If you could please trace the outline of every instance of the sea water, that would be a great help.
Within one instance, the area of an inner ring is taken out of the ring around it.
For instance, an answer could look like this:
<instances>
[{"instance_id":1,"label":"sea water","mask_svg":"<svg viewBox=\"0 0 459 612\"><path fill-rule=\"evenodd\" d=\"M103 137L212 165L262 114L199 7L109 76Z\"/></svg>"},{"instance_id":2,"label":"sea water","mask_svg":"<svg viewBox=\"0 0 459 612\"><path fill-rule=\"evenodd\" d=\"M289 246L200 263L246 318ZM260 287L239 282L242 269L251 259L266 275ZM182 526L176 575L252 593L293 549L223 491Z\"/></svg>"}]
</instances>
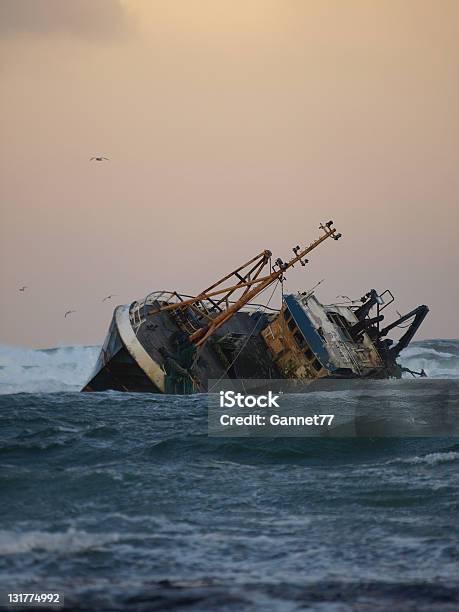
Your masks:
<instances>
[{"instance_id":1,"label":"sea water","mask_svg":"<svg viewBox=\"0 0 459 612\"><path fill-rule=\"evenodd\" d=\"M78 394L90 373L99 349L92 347L63 347L42 351L0 347L0 592L64 592L66 608L156 610L183 608L194 610L388 610L457 610L459 606L459 440L454 438L380 438L346 439L293 438L213 438L207 436L207 406L204 394L186 397L115 393ZM459 403L459 340L434 340L415 343L402 354L402 364L443 381L448 402ZM397 388L404 394L403 380Z\"/></svg>"}]
</instances>

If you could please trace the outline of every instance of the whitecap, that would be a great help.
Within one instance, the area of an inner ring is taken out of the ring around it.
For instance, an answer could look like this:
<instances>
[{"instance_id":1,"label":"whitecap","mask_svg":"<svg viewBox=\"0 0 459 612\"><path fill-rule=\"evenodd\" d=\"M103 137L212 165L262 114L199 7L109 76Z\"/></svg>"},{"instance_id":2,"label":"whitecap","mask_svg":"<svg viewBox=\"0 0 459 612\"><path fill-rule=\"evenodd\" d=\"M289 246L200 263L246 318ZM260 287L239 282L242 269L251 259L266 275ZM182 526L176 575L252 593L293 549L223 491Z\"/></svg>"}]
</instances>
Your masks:
<instances>
[{"instance_id":1,"label":"whitecap","mask_svg":"<svg viewBox=\"0 0 459 612\"><path fill-rule=\"evenodd\" d=\"M399 458L386 462L391 464L396 463L415 465L423 464L428 465L435 465L448 462L453 461L459 460L459 452L449 451L447 452L442 452L430 453L426 455L422 456L417 456L405 458Z\"/></svg>"},{"instance_id":2,"label":"whitecap","mask_svg":"<svg viewBox=\"0 0 459 612\"><path fill-rule=\"evenodd\" d=\"M32 349L6 346L2 345L0 349L0 394L8 394L25 392L30 393L73 391L79 391L87 381L95 364L100 348L93 346L64 346L53 349Z\"/></svg>"},{"instance_id":3,"label":"whitecap","mask_svg":"<svg viewBox=\"0 0 459 612\"><path fill-rule=\"evenodd\" d=\"M96 534L70 529L65 532L51 532L33 531L18 533L11 531L0 531L0 555L27 553L33 551L40 551L70 553L80 552L92 549L100 549L108 545L119 541L121 537L118 533L104 534Z\"/></svg>"}]
</instances>

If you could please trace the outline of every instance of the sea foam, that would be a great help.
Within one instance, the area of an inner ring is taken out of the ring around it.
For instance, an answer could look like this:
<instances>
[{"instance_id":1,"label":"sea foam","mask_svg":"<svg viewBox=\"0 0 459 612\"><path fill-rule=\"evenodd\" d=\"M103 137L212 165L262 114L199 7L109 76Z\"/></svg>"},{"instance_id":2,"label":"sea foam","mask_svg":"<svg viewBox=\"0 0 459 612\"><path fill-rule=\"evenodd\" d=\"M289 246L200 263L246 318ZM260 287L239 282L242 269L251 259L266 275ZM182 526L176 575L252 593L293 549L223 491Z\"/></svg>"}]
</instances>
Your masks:
<instances>
[{"instance_id":1,"label":"sea foam","mask_svg":"<svg viewBox=\"0 0 459 612\"><path fill-rule=\"evenodd\" d=\"M78 391L87 381L95 364L100 348L92 346L65 346L48 349L33 349L5 346L0 346L0 394L7 394L23 392L33 393L48 392Z\"/></svg>"},{"instance_id":2,"label":"sea foam","mask_svg":"<svg viewBox=\"0 0 459 612\"><path fill-rule=\"evenodd\" d=\"M0 345L0 394L24 393L49 393L80 390L89 379L100 350L98 346L64 346L47 349L32 349ZM425 370L429 378L444 379L459 379L459 340L428 340L414 343L402 352L399 360L402 365L415 371ZM404 377L411 377L408 372Z\"/></svg>"}]
</instances>

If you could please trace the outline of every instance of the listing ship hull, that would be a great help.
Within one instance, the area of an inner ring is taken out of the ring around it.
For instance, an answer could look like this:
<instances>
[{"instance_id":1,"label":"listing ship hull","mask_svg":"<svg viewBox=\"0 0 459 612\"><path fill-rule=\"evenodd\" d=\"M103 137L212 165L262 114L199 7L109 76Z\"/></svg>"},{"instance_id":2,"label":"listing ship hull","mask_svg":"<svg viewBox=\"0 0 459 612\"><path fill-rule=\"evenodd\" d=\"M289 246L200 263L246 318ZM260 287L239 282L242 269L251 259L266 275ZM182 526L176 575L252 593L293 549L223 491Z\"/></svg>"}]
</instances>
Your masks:
<instances>
[{"instance_id":1,"label":"listing ship hull","mask_svg":"<svg viewBox=\"0 0 459 612\"><path fill-rule=\"evenodd\" d=\"M171 291L157 291L143 299L115 309L108 333L92 375L82 391L104 391L110 389L121 391L182 394L210 391L220 379L287 379L313 381L322 378L377 378L400 377L403 370L396 360L400 352L408 345L427 314L428 308L421 305L382 328L383 312L395 299L389 289L379 294L374 288L357 301L341 296L346 301L324 306L316 297L314 290L295 294L282 295L281 307L277 309L268 306L277 287L282 287L286 271L298 264L305 266L309 260L305 257L327 239L338 240L341 236L330 221L319 226L323 234L304 248L293 247L294 256L285 264L279 257L273 264L270 250L263 251L194 297ZM266 305L255 304L254 300L272 285L273 291ZM389 332L403 323L404 333L395 344L388 336Z\"/></svg>"},{"instance_id":2,"label":"listing ship hull","mask_svg":"<svg viewBox=\"0 0 459 612\"><path fill-rule=\"evenodd\" d=\"M146 316L144 321L136 330L132 325L131 317L132 307L119 306L115 309L108 333L90 380L82 391L103 391L109 389L132 392L173 393L189 393L207 390L209 379L217 380L223 376L234 378L281 378L280 373L266 352L266 347L258 329L253 333L256 324L251 313L241 312L231 319L209 346L204 347L194 365L192 378L180 370L181 366L177 358L177 372L168 375L164 366L164 359L159 351L165 347L173 355L175 350L174 341L181 330L166 314L152 317ZM228 367L233 356L231 351L241 348L241 343L246 343L227 373Z\"/></svg>"},{"instance_id":3,"label":"listing ship hull","mask_svg":"<svg viewBox=\"0 0 459 612\"><path fill-rule=\"evenodd\" d=\"M271 310L268 314L257 308L236 313L198 353L194 352L189 360L177 350L177 340L183 332L182 328L167 311L149 315L152 303L147 301L140 305L136 302L116 308L103 346L91 377L82 391L104 391L110 389L119 391L184 394L209 391L209 381L225 378L240 379L273 379L290 378L308 380L323 378L366 378L381 379L402 376L402 369L395 359L407 343L390 352L390 348L377 347L366 330L357 341L348 332L360 324L354 310L345 305L323 306L313 295L305 296L285 295L281 310ZM429 310L423 306L415 310L418 316L416 329Z\"/></svg>"}]
</instances>

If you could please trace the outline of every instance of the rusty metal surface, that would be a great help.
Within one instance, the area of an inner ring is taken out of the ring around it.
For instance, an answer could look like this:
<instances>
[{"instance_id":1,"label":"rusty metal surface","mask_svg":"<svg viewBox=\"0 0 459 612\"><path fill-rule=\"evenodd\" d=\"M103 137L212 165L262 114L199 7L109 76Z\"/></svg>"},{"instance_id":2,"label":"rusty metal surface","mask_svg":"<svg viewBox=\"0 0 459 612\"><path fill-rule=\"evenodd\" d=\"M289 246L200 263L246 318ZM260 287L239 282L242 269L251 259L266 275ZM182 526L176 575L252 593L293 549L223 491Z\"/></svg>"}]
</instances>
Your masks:
<instances>
[{"instance_id":1,"label":"rusty metal surface","mask_svg":"<svg viewBox=\"0 0 459 612\"><path fill-rule=\"evenodd\" d=\"M222 278L200 293L195 297L172 304L167 303L149 310L148 314L153 315L167 311L180 310L185 311L195 304L202 313L202 318L206 322L194 331L187 329L190 341L201 347L223 324L269 286L284 277L284 272L298 263L304 266L307 261L304 257L328 238L338 240L341 235L332 226L334 222L330 221L319 226L324 233L302 250L299 246L292 248L295 256L285 263L280 259L276 259L277 270L271 269L270 275L260 276L261 272L271 259L271 252L266 250ZM243 291L235 303L230 304L229 297L238 291ZM237 277L238 282L225 287L220 286L233 277ZM212 299L218 296L217 301Z\"/></svg>"},{"instance_id":2,"label":"rusty metal surface","mask_svg":"<svg viewBox=\"0 0 459 612\"><path fill-rule=\"evenodd\" d=\"M291 316L286 320L284 317L285 306L281 313L263 330L262 335L268 347L273 360L276 364L279 370L285 378L308 379L314 379L329 375L328 372L317 360L316 356L310 349L306 342L302 348L295 339L295 334L300 333Z\"/></svg>"},{"instance_id":3,"label":"rusty metal surface","mask_svg":"<svg viewBox=\"0 0 459 612\"><path fill-rule=\"evenodd\" d=\"M305 256L320 245L324 241L329 238L333 238L336 240L342 235L336 233L336 229L332 227L332 220L325 224L321 224L320 228L325 233L304 249L297 247L293 249L295 256L285 264L279 259L275 261L279 269L272 272L268 276L249 281L250 285L256 285L248 291L244 291L239 300L234 304L227 307L225 311L215 317L211 323L191 335L190 340L200 346L208 340L224 322L230 318L238 311L265 289L275 282L281 280L286 270L292 267L298 262L305 266ZM248 285L247 281L241 282L240 287ZM230 287L230 292L234 293L234 287Z\"/></svg>"}]
</instances>

